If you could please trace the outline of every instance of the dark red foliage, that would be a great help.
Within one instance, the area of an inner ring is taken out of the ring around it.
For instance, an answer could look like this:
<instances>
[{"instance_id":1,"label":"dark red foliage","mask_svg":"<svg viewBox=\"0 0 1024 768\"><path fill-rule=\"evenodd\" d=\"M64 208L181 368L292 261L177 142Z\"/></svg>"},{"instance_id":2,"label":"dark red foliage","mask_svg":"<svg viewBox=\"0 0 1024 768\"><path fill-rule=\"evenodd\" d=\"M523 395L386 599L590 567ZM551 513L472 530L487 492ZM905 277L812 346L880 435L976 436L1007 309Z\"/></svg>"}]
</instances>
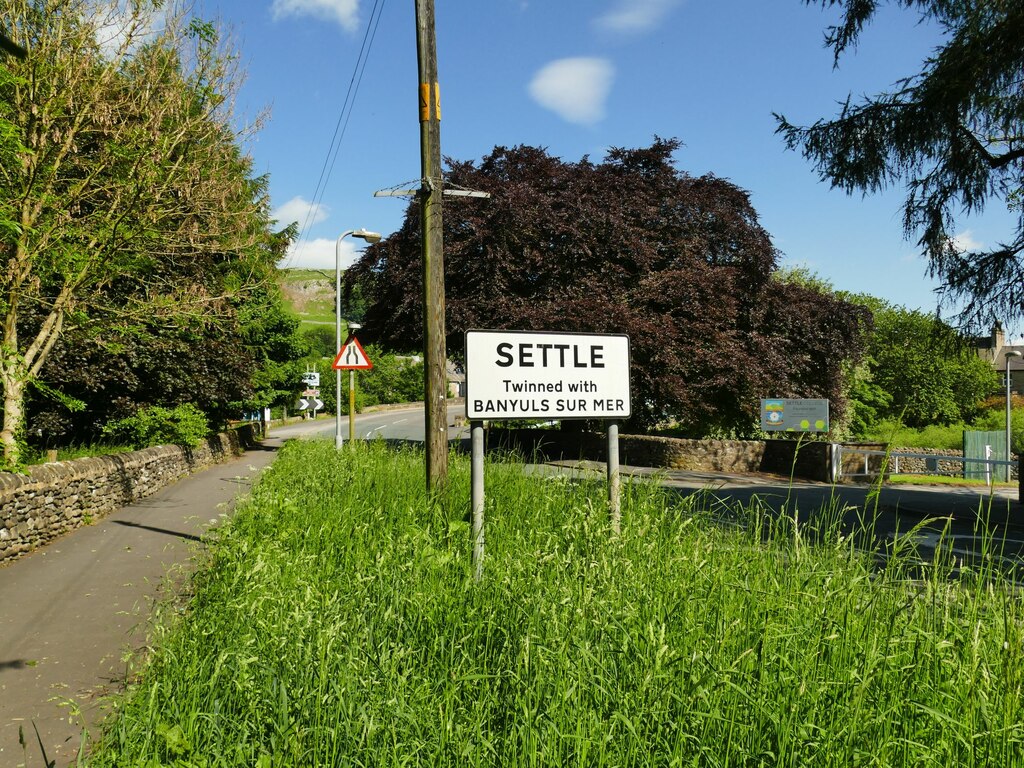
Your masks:
<instances>
[{"instance_id":1,"label":"dark red foliage","mask_svg":"<svg viewBox=\"0 0 1024 768\"><path fill-rule=\"evenodd\" d=\"M743 435L756 425L760 397L797 396L829 397L841 413L841 363L860 356L862 310L831 297L770 279L778 255L743 190L716 176L694 178L673 168L672 155L679 142L657 139L648 149L612 149L603 163L566 163L534 147L497 148L478 164L449 161L447 184L491 192L490 200L448 200L444 209L447 345L451 357L460 358L465 330L475 328L627 333L631 342L634 427L649 427L668 421L682 422L696 434L730 431ZM400 231L368 250L346 276L348 289L359 285L368 300L364 338L408 351L422 346L422 300L418 204L412 203Z\"/></svg>"}]
</instances>

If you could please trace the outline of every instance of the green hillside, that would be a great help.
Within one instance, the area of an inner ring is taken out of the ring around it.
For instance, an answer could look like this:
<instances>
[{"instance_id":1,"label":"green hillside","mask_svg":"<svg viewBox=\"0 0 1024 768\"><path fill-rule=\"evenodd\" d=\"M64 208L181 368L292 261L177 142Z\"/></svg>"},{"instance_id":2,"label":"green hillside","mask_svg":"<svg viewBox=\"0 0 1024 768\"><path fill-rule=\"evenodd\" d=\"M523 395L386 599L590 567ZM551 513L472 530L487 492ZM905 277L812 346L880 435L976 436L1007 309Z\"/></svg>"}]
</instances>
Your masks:
<instances>
[{"instance_id":1,"label":"green hillside","mask_svg":"<svg viewBox=\"0 0 1024 768\"><path fill-rule=\"evenodd\" d=\"M320 325L335 325L335 283L334 276L326 271L303 269L278 269L278 280L287 306L294 315L299 318L303 329Z\"/></svg>"}]
</instances>

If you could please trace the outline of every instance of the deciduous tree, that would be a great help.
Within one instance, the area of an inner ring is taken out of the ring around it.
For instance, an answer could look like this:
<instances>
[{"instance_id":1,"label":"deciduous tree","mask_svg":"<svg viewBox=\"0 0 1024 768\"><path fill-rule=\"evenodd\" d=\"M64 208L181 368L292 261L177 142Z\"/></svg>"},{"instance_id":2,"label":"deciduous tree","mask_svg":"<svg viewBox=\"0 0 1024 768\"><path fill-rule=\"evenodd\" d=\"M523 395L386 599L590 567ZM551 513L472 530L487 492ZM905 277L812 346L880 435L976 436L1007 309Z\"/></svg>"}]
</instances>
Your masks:
<instances>
[{"instance_id":1,"label":"deciduous tree","mask_svg":"<svg viewBox=\"0 0 1024 768\"><path fill-rule=\"evenodd\" d=\"M234 58L211 25L190 18L179 6L163 7L157 0L0 0L0 14L15 39L28 43L28 58L0 61L0 123L15 126L17 161L0 165L0 243L0 331L0 383L3 389L3 427L0 434L6 461L16 463L27 385L38 377L63 333L90 330L96 340L137 332L144 325L181 330L195 324L212 324L232 314L231 301L262 279L276 246L267 228L265 180L251 178L251 164L240 148L249 128L236 123L231 101L239 80Z\"/></svg>"},{"instance_id":2,"label":"deciduous tree","mask_svg":"<svg viewBox=\"0 0 1024 768\"><path fill-rule=\"evenodd\" d=\"M867 361L871 382L886 395L882 398L874 397L874 416L878 419L897 419L912 427L968 423L978 414L983 399L998 389L998 374L970 348L954 329L933 315L892 305L870 296L850 296L851 300L869 307L873 313L874 327L869 343Z\"/></svg>"},{"instance_id":3,"label":"deciduous tree","mask_svg":"<svg viewBox=\"0 0 1024 768\"><path fill-rule=\"evenodd\" d=\"M679 422L697 434L749 433L756 423L760 397L788 396L829 397L842 414L842 361L858 356L865 311L798 285L781 285L769 279L778 257L744 191L719 177L692 177L675 169L671 157L679 142L658 139L648 148L611 150L603 162L565 162L533 147L497 148L479 163L449 161L448 183L492 193L491 200L447 204L444 220L448 348L455 357L462 353L467 328L493 328L628 333L631 341L634 427ZM422 344L418 214L413 203L399 232L368 249L346 275L347 287L360 286L369 302L361 335L398 349L416 349Z\"/></svg>"}]
</instances>

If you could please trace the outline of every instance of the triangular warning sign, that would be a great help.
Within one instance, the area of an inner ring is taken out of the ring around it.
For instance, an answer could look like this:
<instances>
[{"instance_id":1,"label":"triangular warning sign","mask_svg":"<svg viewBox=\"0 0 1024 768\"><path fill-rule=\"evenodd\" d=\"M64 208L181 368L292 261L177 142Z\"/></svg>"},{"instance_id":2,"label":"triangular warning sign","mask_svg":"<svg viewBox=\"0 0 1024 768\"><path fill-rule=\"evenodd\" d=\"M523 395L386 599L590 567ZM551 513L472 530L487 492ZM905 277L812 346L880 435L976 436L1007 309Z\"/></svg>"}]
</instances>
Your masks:
<instances>
[{"instance_id":1,"label":"triangular warning sign","mask_svg":"<svg viewBox=\"0 0 1024 768\"><path fill-rule=\"evenodd\" d=\"M355 337L350 337L342 347L335 358L332 368L339 370L365 370L372 369L373 365L358 341Z\"/></svg>"}]
</instances>

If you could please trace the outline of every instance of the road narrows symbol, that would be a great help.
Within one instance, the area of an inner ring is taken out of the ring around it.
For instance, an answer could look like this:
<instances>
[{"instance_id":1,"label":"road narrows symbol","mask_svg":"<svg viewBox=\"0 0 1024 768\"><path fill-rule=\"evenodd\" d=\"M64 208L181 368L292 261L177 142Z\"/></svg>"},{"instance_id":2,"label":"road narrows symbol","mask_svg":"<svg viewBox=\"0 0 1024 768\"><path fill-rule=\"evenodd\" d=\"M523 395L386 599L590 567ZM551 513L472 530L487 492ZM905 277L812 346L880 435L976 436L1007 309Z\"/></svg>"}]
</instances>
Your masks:
<instances>
[{"instance_id":1,"label":"road narrows symbol","mask_svg":"<svg viewBox=\"0 0 1024 768\"><path fill-rule=\"evenodd\" d=\"M339 351L331 368L338 370L371 370L373 366L366 353L358 341L355 337L351 337L343 346Z\"/></svg>"}]
</instances>

